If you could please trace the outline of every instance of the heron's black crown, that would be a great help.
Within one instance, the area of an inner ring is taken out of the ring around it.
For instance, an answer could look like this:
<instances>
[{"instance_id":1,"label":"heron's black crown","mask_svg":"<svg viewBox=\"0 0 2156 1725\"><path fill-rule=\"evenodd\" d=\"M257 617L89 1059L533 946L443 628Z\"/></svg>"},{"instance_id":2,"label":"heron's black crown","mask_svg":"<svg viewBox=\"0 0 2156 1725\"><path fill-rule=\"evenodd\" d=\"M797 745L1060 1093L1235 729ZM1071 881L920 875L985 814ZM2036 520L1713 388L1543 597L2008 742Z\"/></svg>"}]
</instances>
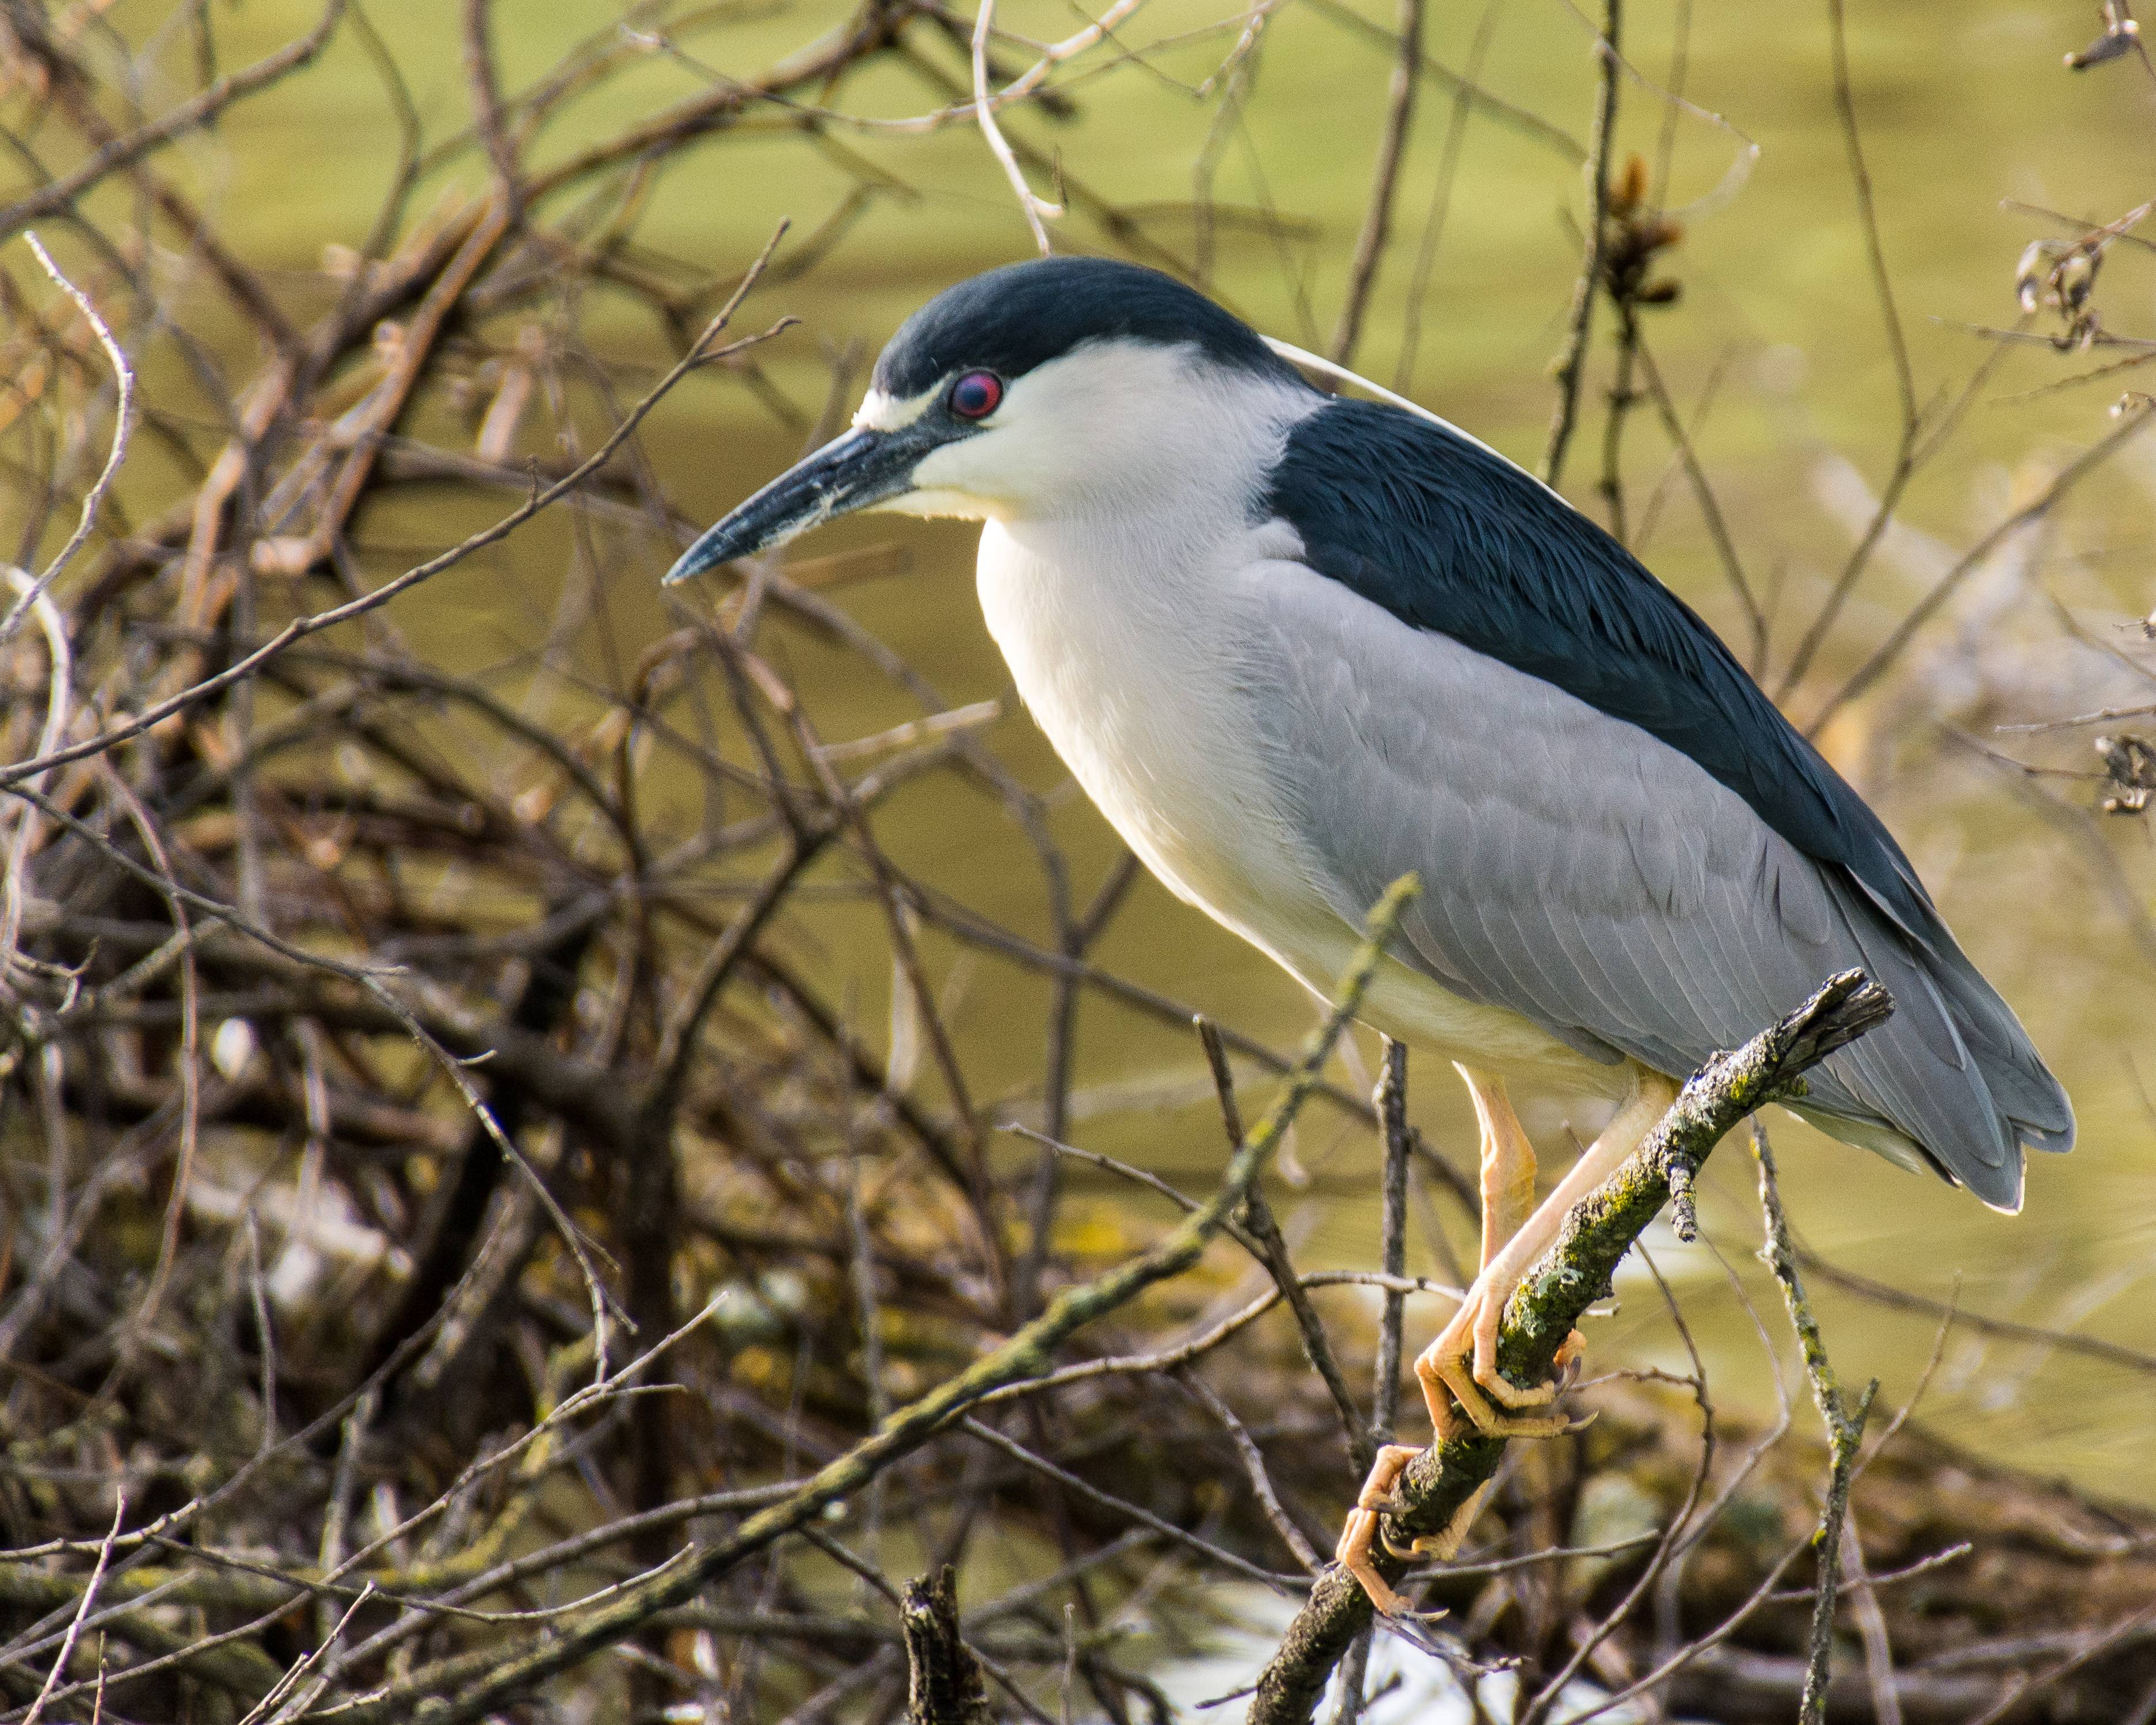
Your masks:
<instances>
[{"instance_id":1,"label":"heron's black crown","mask_svg":"<svg viewBox=\"0 0 2156 1725\"><path fill-rule=\"evenodd\" d=\"M1122 261L1060 255L1016 264L979 275L936 296L906 321L884 350L874 370L874 387L900 400L918 394L961 367L978 367L1010 379L1091 341L1127 337L1163 346L1192 344L1217 363L1295 380L1299 376L1246 325L1201 294L1161 272Z\"/></svg>"}]
</instances>

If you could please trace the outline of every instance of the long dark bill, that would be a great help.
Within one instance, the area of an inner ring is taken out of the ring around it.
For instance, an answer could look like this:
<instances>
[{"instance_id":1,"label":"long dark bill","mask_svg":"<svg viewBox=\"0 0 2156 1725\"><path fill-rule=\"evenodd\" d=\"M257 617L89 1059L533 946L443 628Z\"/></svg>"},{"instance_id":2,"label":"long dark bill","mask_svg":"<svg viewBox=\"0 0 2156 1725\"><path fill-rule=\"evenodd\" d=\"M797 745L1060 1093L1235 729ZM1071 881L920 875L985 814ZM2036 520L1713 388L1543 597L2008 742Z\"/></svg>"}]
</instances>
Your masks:
<instances>
[{"instance_id":1,"label":"long dark bill","mask_svg":"<svg viewBox=\"0 0 2156 1725\"><path fill-rule=\"evenodd\" d=\"M894 430L852 429L828 444L757 492L700 536L664 577L665 584L674 584L724 563L783 544L826 521L906 491L920 458L944 439L937 428L917 422Z\"/></svg>"}]
</instances>

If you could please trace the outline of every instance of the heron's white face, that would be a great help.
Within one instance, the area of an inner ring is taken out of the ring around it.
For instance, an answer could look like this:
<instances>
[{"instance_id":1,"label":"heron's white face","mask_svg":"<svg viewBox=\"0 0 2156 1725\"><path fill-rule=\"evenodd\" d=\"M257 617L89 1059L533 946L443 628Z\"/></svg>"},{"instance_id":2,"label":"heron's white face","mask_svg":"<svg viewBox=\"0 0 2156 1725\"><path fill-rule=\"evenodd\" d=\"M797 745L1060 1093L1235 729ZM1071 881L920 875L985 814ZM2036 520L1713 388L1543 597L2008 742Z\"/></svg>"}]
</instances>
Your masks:
<instances>
[{"instance_id":1,"label":"heron's white face","mask_svg":"<svg viewBox=\"0 0 2156 1725\"><path fill-rule=\"evenodd\" d=\"M1288 427L1324 398L1281 380L1220 366L1195 347L1119 339L1089 342L1011 380L993 379L999 398L991 412L953 426L956 435L937 442L919 459L907 488L870 506L919 516L1005 521L1062 517L1106 511L1132 516L1188 506L1194 494L1212 501L1248 497L1277 459ZM915 397L900 400L871 389L853 422L857 430L901 434L980 398L988 374L963 367Z\"/></svg>"},{"instance_id":2,"label":"heron's white face","mask_svg":"<svg viewBox=\"0 0 2156 1725\"><path fill-rule=\"evenodd\" d=\"M765 487L700 538L669 572L670 581L781 544L841 514L870 509L1002 522L1069 521L1096 531L1134 531L1154 539L1188 532L1200 516L1240 521L1260 497L1291 426L1326 401L1291 373L1259 371L1211 358L1200 346L1118 337L1087 341L1013 377L961 363L919 393L901 398L872 388L849 430Z\"/></svg>"}]
</instances>

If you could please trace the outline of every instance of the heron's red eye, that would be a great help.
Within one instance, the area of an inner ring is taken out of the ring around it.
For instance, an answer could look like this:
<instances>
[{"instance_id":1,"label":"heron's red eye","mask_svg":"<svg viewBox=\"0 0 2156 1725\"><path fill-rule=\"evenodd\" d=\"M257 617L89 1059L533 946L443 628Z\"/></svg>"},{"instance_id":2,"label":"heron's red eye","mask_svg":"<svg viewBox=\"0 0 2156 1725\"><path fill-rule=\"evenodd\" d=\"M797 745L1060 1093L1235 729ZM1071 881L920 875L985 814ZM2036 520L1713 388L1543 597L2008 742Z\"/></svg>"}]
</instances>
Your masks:
<instances>
[{"instance_id":1,"label":"heron's red eye","mask_svg":"<svg viewBox=\"0 0 2156 1725\"><path fill-rule=\"evenodd\" d=\"M1004 398L1004 383L995 374L983 370L962 374L952 386L948 399L951 410L963 418L980 419L993 413Z\"/></svg>"}]
</instances>

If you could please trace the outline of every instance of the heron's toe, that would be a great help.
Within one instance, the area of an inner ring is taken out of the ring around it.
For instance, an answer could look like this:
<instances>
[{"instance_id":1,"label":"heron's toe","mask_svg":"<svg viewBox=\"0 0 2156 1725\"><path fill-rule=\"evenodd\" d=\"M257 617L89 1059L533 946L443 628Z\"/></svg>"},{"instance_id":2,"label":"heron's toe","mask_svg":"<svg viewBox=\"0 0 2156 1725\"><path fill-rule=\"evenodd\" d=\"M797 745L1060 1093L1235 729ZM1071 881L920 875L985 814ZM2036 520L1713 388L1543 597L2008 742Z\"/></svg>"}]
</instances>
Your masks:
<instances>
[{"instance_id":1,"label":"heron's toe","mask_svg":"<svg viewBox=\"0 0 2156 1725\"><path fill-rule=\"evenodd\" d=\"M1562 1415L1525 1415L1501 1410L1483 1391L1486 1386L1508 1408L1545 1406L1554 1399L1558 1386L1553 1383L1523 1390L1492 1372L1495 1385L1476 1373L1471 1357L1463 1354L1430 1361L1431 1370L1450 1393L1460 1413L1483 1436L1537 1438L1558 1435L1573 1429L1573 1423ZM1440 1430L1440 1435L1454 1435L1459 1423L1455 1415L1453 1431Z\"/></svg>"},{"instance_id":2,"label":"heron's toe","mask_svg":"<svg viewBox=\"0 0 2156 1725\"><path fill-rule=\"evenodd\" d=\"M1348 1516L1334 1554L1336 1562L1356 1579L1378 1612L1387 1616L1407 1615L1410 1608L1375 1568L1373 1545L1381 1536L1382 1516L1401 1473L1420 1450L1407 1445L1389 1445L1380 1449L1358 1494L1356 1507Z\"/></svg>"},{"instance_id":3,"label":"heron's toe","mask_svg":"<svg viewBox=\"0 0 2156 1725\"><path fill-rule=\"evenodd\" d=\"M1518 1386L1494 1368L1486 1374L1478 1371L1475 1380L1498 1403L1508 1409L1516 1409L1546 1406L1553 1401L1561 1386L1559 1381L1555 1379L1528 1387Z\"/></svg>"},{"instance_id":4,"label":"heron's toe","mask_svg":"<svg viewBox=\"0 0 2156 1725\"><path fill-rule=\"evenodd\" d=\"M1334 1555L1336 1562L1358 1583L1377 1611L1388 1618L1409 1615L1410 1609L1407 1601L1394 1590L1373 1564L1373 1548L1381 1518L1378 1511L1358 1508L1349 1513Z\"/></svg>"}]
</instances>

